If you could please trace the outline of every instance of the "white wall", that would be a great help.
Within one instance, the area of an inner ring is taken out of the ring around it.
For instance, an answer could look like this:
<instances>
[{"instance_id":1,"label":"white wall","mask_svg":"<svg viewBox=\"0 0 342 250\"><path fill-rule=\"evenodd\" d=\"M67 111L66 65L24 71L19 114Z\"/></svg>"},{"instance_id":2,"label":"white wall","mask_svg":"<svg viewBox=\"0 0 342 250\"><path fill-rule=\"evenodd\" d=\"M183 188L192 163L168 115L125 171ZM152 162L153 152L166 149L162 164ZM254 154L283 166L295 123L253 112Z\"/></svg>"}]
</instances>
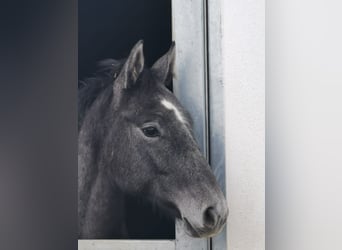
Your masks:
<instances>
[{"instance_id":1,"label":"white wall","mask_svg":"<svg viewBox=\"0 0 342 250\"><path fill-rule=\"evenodd\" d=\"M224 43L226 102L227 176L227 191L230 208L230 215L228 223L228 249L265 249L265 240L264 192L266 192L267 230L267 248L273 250L319 250L323 249L336 250L342 249L342 80L342 17L341 13L342 5L341 1L325 0L274 0L267 2L266 65L267 106L266 161L266 191L265 179L264 101L265 94L264 79L264 1L225 1L224 28Z\"/></svg>"},{"instance_id":2,"label":"white wall","mask_svg":"<svg viewBox=\"0 0 342 250\"><path fill-rule=\"evenodd\" d=\"M265 59L265 16L265 4L263 0L253 1L230 0L224 1L223 38L224 68L226 127L226 152L227 194L230 211L227 234L229 250L260 250L265 249Z\"/></svg>"}]
</instances>

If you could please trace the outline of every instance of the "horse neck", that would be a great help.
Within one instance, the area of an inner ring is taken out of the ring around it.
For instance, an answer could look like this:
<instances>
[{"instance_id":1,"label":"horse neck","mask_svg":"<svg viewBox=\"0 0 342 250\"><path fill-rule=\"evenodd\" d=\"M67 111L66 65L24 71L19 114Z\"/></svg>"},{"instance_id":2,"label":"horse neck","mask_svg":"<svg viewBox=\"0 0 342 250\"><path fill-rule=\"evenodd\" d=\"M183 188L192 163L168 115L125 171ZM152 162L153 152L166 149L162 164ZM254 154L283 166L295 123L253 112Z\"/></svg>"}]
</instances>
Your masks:
<instances>
[{"instance_id":1,"label":"horse neck","mask_svg":"<svg viewBox=\"0 0 342 250\"><path fill-rule=\"evenodd\" d=\"M104 165L99 159L101 159L101 151L98 146L96 140L97 135L92 132L88 129L83 130L81 129L79 137L79 153L78 157L79 177L78 189L79 201L79 238L122 238L126 236L124 218L124 198L123 194L109 178L109 176Z\"/></svg>"},{"instance_id":2,"label":"horse neck","mask_svg":"<svg viewBox=\"0 0 342 250\"><path fill-rule=\"evenodd\" d=\"M125 237L126 231L124 220L124 197L122 192L114 185L110 181L106 174L102 170L97 176L93 183L90 194L85 213L84 223L82 227L82 237L87 238L120 238Z\"/></svg>"}]
</instances>

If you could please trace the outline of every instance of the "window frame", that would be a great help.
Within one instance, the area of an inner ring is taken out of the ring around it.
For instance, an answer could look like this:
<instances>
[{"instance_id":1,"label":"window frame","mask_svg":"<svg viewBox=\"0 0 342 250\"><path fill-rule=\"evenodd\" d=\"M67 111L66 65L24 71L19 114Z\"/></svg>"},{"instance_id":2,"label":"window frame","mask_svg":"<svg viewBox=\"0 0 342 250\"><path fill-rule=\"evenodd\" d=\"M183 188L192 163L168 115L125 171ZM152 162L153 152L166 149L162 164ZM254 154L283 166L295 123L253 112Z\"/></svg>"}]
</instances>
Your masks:
<instances>
[{"instance_id":1,"label":"window frame","mask_svg":"<svg viewBox=\"0 0 342 250\"><path fill-rule=\"evenodd\" d=\"M174 85L174 93L182 104L190 113L194 121L194 132L201 149L209 162L220 185L223 192L225 193L226 187L225 141L224 108L224 86L222 64L223 66L222 49L222 10L223 4L222 0L208 0L194 1L172 0L172 25L173 39L176 43L176 61ZM176 222L176 250L195 250L199 249L208 250L217 250L227 249L226 227L218 236L208 239L195 239L188 236L184 233L181 224Z\"/></svg>"},{"instance_id":2,"label":"window frame","mask_svg":"<svg viewBox=\"0 0 342 250\"><path fill-rule=\"evenodd\" d=\"M176 44L176 53L175 76L173 83L173 89L174 93L182 104L190 113L194 122L194 130L197 141L202 151L212 167L224 194L226 189L225 138L224 111L224 90L222 64L222 14L223 4L222 0L204 0L194 1L172 0L172 36ZM208 239L200 239L192 238L186 235L180 222L176 222L176 240L78 240L78 249L86 250L109 249L142 250L148 249L175 250L218 250L227 249L226 227L218 236Z\"/></svg>"}]
</instances>

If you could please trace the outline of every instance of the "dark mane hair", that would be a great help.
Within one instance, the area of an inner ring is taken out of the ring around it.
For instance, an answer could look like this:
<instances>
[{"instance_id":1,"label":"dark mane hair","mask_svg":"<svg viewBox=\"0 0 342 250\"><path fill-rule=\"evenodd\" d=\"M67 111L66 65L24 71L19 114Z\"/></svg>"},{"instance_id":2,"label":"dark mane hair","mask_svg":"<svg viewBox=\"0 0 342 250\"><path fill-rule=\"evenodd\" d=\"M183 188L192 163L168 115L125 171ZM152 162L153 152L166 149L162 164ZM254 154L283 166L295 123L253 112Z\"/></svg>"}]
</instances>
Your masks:
<instances>
[{"instance_id":1,"label":"dark mane hair","mask_svg":"<svg viewBox=\"0 0 342 250\"><path fill-rule=\"evenodd\" d=\"M106 59L101 61L97 65L97 70L95 74L91 77L79 81L78 90L78 128L80 129L84 118L87 111L91 106L99 94L106 89L109 85L113 85L115 79L120 72L126 59L117 60L113 59Z\"/></svg>"}]
</instances>

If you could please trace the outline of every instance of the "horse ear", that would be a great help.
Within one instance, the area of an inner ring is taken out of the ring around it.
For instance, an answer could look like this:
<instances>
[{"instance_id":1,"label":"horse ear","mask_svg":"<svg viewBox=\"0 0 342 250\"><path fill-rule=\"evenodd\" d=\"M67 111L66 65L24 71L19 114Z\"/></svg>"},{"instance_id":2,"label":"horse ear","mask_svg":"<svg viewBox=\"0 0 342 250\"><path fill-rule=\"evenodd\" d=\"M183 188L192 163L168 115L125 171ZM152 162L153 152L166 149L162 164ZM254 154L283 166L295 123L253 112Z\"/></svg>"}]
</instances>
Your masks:
<instances>
[{"instance_id":1,"label":"horse ear","mask_svg":"<svg viewBox=\"0 0 342 250\"><path fill-rule=\"evenodd\" d=\"M172 79L174 75L175 54L175 42L172 42L171 46L167 53L165 54L155 62L151 69L158 82L160 82L166 85L167 86L170 84Z\"/></svg>"},{"instance_id":2,"label":"horse ear","mask_svg":"<svg viewBox=\"0 0 342 250\"><path fill-rule=\"evenodd\" d=\"M126 61L118 77L119 79L118 79L122 86L120 86L121 88L126 89L132 87L136 82L139 76L143 70L144 68L144 61L143 46L143 42L144 41L140 40L135 45L131 51L129 56Z\"/></svg>"}]
</instances>

